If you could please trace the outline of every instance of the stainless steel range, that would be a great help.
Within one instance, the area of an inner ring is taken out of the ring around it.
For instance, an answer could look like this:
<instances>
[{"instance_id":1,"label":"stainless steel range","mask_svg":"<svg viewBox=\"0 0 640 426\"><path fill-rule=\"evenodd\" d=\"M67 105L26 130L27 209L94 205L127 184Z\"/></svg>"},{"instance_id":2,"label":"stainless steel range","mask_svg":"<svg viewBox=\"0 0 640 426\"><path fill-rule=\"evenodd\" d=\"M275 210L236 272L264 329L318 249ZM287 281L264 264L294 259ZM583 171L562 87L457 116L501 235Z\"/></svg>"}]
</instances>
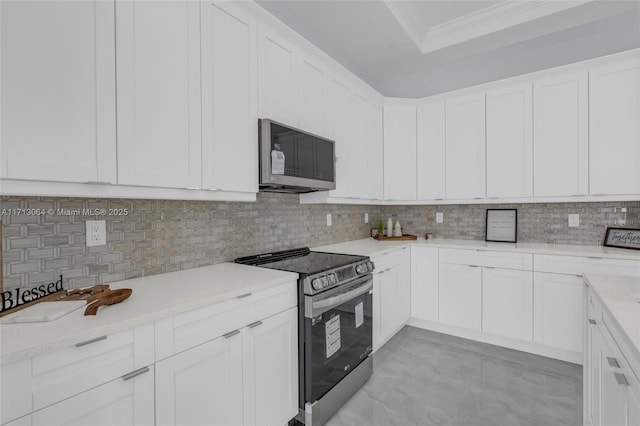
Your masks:
<instances>
[{"instance_id":1,"label":"stainless steel range","mask_svg":"<svg viewBox=\"0 0 640 426\"><path fill-rule=\"evenodd\" d=\"M300 383L299 400L300 414L295 418L306 425L319 426L326 422L372 374L372 273L374 266L369 257L310 251L307 247L235 259L237 263L246 264L298 273L299 335L299 375Z\"/></svg>"}]
</instances>

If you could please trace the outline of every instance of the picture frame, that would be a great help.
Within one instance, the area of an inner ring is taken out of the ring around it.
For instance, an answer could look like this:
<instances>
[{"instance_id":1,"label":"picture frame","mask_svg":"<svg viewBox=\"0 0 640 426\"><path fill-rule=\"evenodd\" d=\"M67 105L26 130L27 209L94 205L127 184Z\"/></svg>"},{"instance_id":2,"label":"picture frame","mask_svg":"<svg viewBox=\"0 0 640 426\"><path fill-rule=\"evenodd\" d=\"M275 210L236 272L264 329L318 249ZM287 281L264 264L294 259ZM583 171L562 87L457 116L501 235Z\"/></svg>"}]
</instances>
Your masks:
<instances>
[{"instance_id":1,"label":"picture frame","mask_svg":"<svg viewBox=\"0 0 640 426\"><path fill-rule=\"evenodd\" d=\"M486 209L485 241L490 242L500 242L517 243L517 209Z\"/></svg>"},{"instance_id":2,"label":"picture frame","mask_svg":"<svg viewBox=\"0 0 640 426\"><path fill-rule=\"evenodd\" d=\"M607 227L603 243L603 246L636 250L640 250L640 228Z\"/></svg>"}]
</instances>

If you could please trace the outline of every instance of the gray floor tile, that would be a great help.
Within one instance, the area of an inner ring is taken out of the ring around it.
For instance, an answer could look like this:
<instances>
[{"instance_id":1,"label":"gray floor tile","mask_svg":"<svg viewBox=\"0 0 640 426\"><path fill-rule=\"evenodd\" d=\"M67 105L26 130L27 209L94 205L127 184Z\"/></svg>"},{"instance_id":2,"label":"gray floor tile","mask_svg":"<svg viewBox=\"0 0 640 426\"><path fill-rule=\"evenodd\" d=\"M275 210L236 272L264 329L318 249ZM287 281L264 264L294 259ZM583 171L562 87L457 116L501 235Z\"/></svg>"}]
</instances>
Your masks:
<instances>
[{"instance_id":1,"label":"gray floor tile","mask_svg":"<svg viewBox=\"0 0 640 426\"><path fill-rule=\"evenodd\" d=\"M564 426L578 426L582 424L582 366L406 326L374 355L374 376L328 421L327 426Z\"/></svg>"}]
</instances>

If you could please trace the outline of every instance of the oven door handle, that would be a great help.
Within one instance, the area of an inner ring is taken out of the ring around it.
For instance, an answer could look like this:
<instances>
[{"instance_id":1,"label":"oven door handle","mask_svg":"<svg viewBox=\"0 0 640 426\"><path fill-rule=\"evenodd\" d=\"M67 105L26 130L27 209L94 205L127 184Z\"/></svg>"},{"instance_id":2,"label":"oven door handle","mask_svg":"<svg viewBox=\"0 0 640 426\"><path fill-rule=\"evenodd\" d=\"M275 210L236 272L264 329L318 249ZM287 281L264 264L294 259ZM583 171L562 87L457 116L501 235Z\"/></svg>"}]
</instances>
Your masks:
<instances>
[{"instance_id":1,"label":"oven door handle","mask_svg":"<svg viewBox=\"0 0 640 426\"><path fill-rule=\"evenodd\" d=\"M305 317L312 318L332 309L346 302L370 291L373 287L373 282L372 278L368 278L365 283L345 292L339 293L333 296L328 297L315 301L312 300L312 304L306 304Z\"/></svg>"}]
</instances>

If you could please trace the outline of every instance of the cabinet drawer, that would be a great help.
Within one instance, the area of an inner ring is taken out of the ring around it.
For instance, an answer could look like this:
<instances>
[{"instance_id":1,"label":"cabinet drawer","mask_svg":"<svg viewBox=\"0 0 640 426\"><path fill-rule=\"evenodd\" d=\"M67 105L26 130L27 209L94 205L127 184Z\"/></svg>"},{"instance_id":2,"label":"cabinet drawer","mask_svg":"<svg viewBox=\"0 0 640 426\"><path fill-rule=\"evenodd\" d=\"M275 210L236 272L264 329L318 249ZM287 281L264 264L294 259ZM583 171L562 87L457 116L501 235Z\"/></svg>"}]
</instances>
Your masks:
<instances>
[{"instance_id":1,"label":"cabinet drawer","mask_svg":"<svg viewBox=\"0 0 640 426\"><path fill-rule=\"evenodd\" d=\"M534 263L536 271L547 272L571 275L582 275L585 273L630 276L640 276L640 261L617 259L610 259L598 257L567 256L557 255L534 255Z\"/></svg>"},{"instance_id":2,"label":"cabinet drawer","mask_svg":"<svg viewBox=\"0 0 640 426\"><path fill-rule=\"evenodd\" d=\"M156 360L160 360L219 337L224 334L288 309L297 306L297 283L293 281L278 286L245 295L173 317L156 321L155 326Z\"/></svg>"},{"instance_id":3,"label":"cabinet drawer","mask_svg":"<svg viewBox=\"0 0 640 426\"><path fill-rule=\"evenodd\" d=\"M31 359L1 365L0 376L0 424L4 424L9 421L25 415L32 411L31 389Z\"/></svg>"},{"instance_id":4,"label":"cabinet drawer","mask_svg":"<svg viewBox=\"0 0 640 426\"><path fill-rule=\"evenodd\" d=\"M625 385L638 401L640 401L640 376L634 361L627 358L625 354L631 355L631 353L622 340L616 328L612 326L612 323L606 312L603 316L603 325L600 326L611 355L610 356L615 360L609 361L610 371L603 372L603 374L613 374L614 372L622 374L629 384Z\"/></svg>"},{"instance_id":5,"label":"cabinet drawer","mask_svg":"<svg viewBox=\"0 0 640 426\"><path fill-rule=\"evenodd\" d=\"M443 263L480 266L492 267L508 269L525 270L532 270L532 255L528 253L518 253L483 250L455 249L440 249L440 262Z\"/></svg>"},{"instance_id":6,"label":"cabinet drawer","mask_svg":"<svg viewBox=\"0 0 640 426\"><path fill-rule=\"evenodd\" d=\"M143 326L80 343L75 346L31 358L31 388L33 404L33 410L37 410L92 388L120 377L131 372L152 364L154 360L153 347L153 323Z\"/></svg>"},{"instance_id":7,"label":"cabinet drawer","mask_svg":"<svg viewBox=\"0 0 640 426\"><path fill-rule=\"evenodd\" d=\"M394 249L390 251L371 257L371 261L374 263L375 267L374 273L380 272L402 263L403 257L407 255L408 251L407 246L402 248Z\"/></svg>"}]
</instances>

